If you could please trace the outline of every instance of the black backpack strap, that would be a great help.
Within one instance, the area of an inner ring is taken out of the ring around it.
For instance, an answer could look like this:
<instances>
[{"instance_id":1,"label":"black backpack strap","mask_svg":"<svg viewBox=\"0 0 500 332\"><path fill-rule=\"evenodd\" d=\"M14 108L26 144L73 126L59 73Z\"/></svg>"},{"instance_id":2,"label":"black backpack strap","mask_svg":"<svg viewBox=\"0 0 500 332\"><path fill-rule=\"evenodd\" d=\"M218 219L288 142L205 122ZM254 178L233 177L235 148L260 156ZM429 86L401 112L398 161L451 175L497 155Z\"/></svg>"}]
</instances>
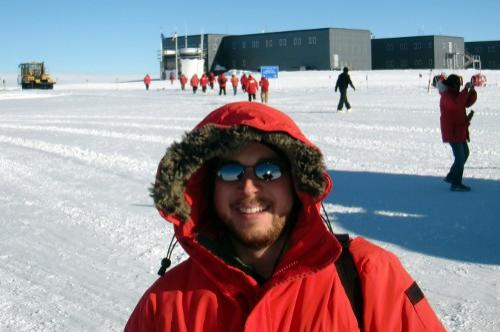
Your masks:
<instances>
[{"instance_id":1,"label":"black backpack strap","mask_svg":"<svg viewBox=\"0 0 500 332\"><path fill-rule=\"evenodd\" d=\"M353 257L349 250L350 242L349 234L334 234L335 236L342 246L342 253L335 263L336 268L346 294L349 299L353 311L356 317L361 331L363 330L363 296L359 274L355 266Z\"/></svg>"}]
</instances>

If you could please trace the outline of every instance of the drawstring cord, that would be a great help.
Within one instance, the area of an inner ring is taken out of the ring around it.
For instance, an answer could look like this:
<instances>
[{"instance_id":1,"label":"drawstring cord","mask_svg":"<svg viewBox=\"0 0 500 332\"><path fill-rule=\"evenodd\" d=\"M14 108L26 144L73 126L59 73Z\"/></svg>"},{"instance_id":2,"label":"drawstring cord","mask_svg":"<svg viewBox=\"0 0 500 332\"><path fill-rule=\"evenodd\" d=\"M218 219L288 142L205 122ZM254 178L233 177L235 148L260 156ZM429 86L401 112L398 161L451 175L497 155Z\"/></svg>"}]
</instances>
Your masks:
<instances>
[{"instance_id":1,"label":"drawstring cord","mask_svg":"<svg viewBox=\"0 0 500 332\"><path fill-rule=\"evenodd\" d=\"M324 215L325 216L321 215L321 217L326 225L328 229L331 233L332 234L334 234L330 221L329 216L328 218L328 213L326 211L325 207L323 203L323 201L321 201L321 205Z\"/></svg>"},{"instance_id":2,"label":"drawstring cord","mask_svg":"<svg viewBox=\"0 0 500 332\"><path fill-rule=\"evenodd\" d=\"M174 234L172 237L168 248L166 257L163 258L161 262L161 266L159 270L158 271L158 275L163 276L168 268L169 268L171 264L171 260L170 258L176 245L178 242Z\"/></svg>"}]
</instances>

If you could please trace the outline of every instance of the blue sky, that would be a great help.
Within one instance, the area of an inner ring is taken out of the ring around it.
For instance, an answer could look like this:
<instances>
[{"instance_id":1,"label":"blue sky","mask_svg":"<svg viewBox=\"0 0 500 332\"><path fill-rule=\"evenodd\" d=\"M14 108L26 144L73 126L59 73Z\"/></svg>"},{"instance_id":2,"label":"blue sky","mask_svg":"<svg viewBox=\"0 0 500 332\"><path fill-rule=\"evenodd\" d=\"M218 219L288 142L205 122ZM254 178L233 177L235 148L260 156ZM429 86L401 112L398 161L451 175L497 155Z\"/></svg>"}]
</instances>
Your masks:
<instances>
[{"instance_id":1,"label":"blue sky","mask_svg":"<svg viewBox=\"0 0 500 332\"><path fill-rule=\"evenodd\" d=\"M84 1L68 0L0 0L0 77L6 73L15 73L19 63L36 60L45 61L51 73L141 74L146 72L158 77L159 67L156 53L160 48L160 31L169 37L176 31L180 34L198 34L202 31L206 33L239 34L334 27L370 30L376 38L435 34L464 37L465 41L500 40L500 25L498 17L500 10L500 0L476 0L472 1L426 0L408 2L392 0L341 1L333 0L306 1L302 0L274 1L194 0L190 1L88 0Z\"/></svg>"}]
</instances>

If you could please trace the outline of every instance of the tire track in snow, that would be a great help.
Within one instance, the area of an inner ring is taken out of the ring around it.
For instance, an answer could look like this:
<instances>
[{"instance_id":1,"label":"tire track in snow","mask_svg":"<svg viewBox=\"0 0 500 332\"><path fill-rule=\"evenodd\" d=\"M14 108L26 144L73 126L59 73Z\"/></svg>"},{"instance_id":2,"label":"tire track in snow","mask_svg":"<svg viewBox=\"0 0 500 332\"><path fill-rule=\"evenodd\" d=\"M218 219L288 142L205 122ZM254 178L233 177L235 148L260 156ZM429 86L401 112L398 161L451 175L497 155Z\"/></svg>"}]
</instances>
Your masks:
<instances>
[{"instance_id":1,"label":"tire track in snow","mask_svg":"<svg viewBox=\"0 0 500 332\"><path fill-rule=\"evenodd\" d=\"M7 326L17 330L18 324L25 327L28 320L34 329L39 330L43 321L48 330L61 329L84 312L86 317L93 317L100 321L112 318L116 322L121 315L126 315L130 308L122 308L114 299L119 292L129 293L133 287L123 287L124 283L117 283L116 287L99 279L104 276L108 280L120 280L120 275L109 275L107 264L119 262L125 265L126 257L134 254L139 257L139 246L129 246L127 234L134 233L136 236L147 233L136 223L145 216L133 216L120 209L112 208L106 204L98 202L91 208L85 208L85 203L91 200L91 193L78 187L73 188L73 198L67 199L67 184L50 178L44 170L46 166L38 167L38 170L16 161L0 157L1 175L17 197L20 192L21 201L16 199L17 204L26 204L26 208L35 213L21 225L27 230L3 241L0 245L4 254L1 259L9 260L3 269L4 278L0 287L7 303L19 303L14 307L0 308L0 312L3 322L0 326ZM53 223L38 224L36 214L41 212L51 214ZM97 313L89 309L97 301L104 301L108 310ZM81 244L90 243L88 237L95 237L91 234L95 234L96 247L83 248ZM159 256L160 246L150 250L146 259ZM87 256L105 255L109 258L105 265L98 259ZM117 245L127 247L131 250L114 252ZM47 296L58 300L44 306ZM25 192L30 194L29 202L22 202ZM91 330L93 322L90 318L85 324ZM61 286L54 292L52 283L56 283ZM45 317L55 317L53 321L47 322ZM26 270L30 271L30 278L26 280ZM149 219L138 224L149 225ZM98 262L87 267L87 261ZM107 239L104 243L100 238ZM11 236L17 233L9 232Z\"/></svg>"},{"instance_id":2,"label":"tire track in snow","mask_svg":"<svg viewBox=\"0 0 500 332\"><path fill-rule=\"evenodd\" d=\"M114 116L106 115L87 115L83 116L77 115L53 115L47 114L39 115L33 114L35 115L10 115L8 119L21 119L25 120L26 119L30 120L37 119L70 119L79 120L80 122L84 121L88 119L99 120L121 120L150 121L156 123L163 121L167 122L167 123L173 120L178 121L187 121L197 123L200 121L200 117L190 117L178 116L174 117L134 116L130 116L118 115Z\"/></svg>"},{"instance_id":3,"label":"tire track in snow","mask_svg":"<svg viewBox=\"0 0 500 332\"><path fill-rule=\"evenodd\" d=\"M41 124L49 124L56 125L54 124L65 125L80 125L78 126L86 125L103 126L107 127L122 128L149 129L168 130L174 130L187 131L191 129L191 127L185 126L164 125L160 124L145 124L126 122L118 122L114 121L113 123L98 121L67 120L41 120L39 121L31 121L35 123L30 126L36 126L42 127ZM0 127L16 129L16 128L23 129L22 127L27 125L1 125L0 123Z\"/></svg>"},{"instance_id":4,"label":"tire track in snow","mask_svg":"<svg viewBox=\"0 0 500 332\"><path fill-rule=\"evenodd\" d=\"M0 135L0 143L10 144L15 146L22 147L39 151L65 158L76 160L88 164L115 171L120 171L140 173L149 172L157 166L155 162L151 162L140 160L117 154L108 155L90 150L59 144L49 143L37 140L33 140L11 137ZM162 138L165 140L161 143L170 144L172 140L168 138Z\"/></svg>"},{"instance_id":5,"label":"tire track in snow","mask_svg":"<svg viewBox=\"0 0 500 332\"><path fill-rule=\"evenodd\" d=\"M120 132L88 129L64 128L52 126L45 126L23 125L12 125L0 124L0 128L22 130L42 132L56 132L73 134L80 135L84 135L101 137L116 138L121 138L138 141L145 142L149 142L165 144L169 144L173 141L165 136L149 135L131 134L129 133L125 134Z\"/></svg>"}]
</instances>

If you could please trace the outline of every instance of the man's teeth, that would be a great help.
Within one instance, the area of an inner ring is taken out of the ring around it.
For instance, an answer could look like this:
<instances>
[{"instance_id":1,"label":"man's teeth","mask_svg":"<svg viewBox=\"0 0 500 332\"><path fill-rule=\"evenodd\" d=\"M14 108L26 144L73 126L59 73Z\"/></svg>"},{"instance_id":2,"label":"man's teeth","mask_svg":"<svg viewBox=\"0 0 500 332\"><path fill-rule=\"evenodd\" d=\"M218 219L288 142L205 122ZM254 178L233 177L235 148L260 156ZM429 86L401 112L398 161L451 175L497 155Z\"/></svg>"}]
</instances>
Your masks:
<instances>
[{"instance_id":1,"label":"man's teeth","mask_svg":"<svg viewBox=\"0 0 500 332\"><path fill-rule=\"evenodd\" d=\"M253 213L257 213L261 212L265 210L265 207L263 206L256 206L254 207L239 207L238 210L243 213L249 214Z\"/></svg>"}]
</instances>

